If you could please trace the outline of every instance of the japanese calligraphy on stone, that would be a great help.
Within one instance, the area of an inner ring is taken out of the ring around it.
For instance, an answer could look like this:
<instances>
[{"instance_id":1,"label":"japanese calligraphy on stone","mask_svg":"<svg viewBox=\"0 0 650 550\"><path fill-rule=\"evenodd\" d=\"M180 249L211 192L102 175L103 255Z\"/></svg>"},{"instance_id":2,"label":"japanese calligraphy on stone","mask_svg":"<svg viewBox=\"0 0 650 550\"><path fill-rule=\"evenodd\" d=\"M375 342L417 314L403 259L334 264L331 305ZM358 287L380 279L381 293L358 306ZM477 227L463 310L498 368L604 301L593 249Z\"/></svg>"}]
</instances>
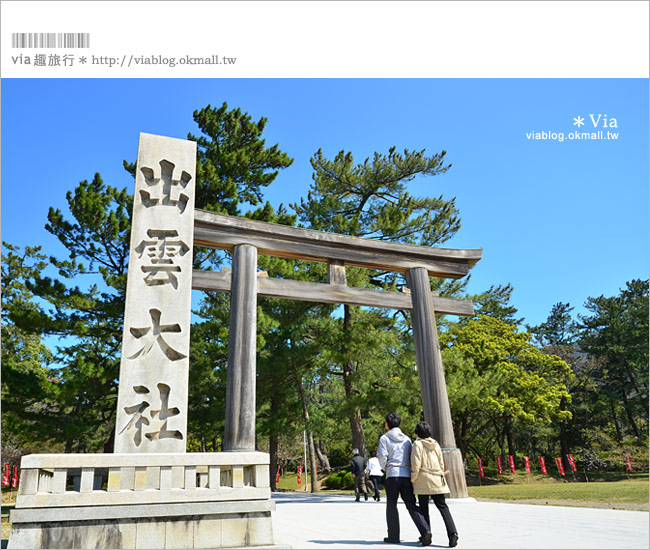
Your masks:
<instances>
[{"instance_id":1,"label":"japanese calligraphy on stone","mask_svg":"<svg viewBox=\"0 0 650 550\"><path fill-rule=\"evenodd\" d=\"M177 430L168 430L167 425L167 420L181 413L177 407L169 407L169 400L171 389L167 384L157 383L158 394L157 403L158 409L153 409L151 403L146 399L150 399L150 390L145 386L134 386L133 389L137 395L143 395L141 402L124 408L126 415L131 417L127 424L123 427L119 434L127 433L132 434L135 445L139 447L142 442L143 435L150 441L169 438L174 439L183 439L181 432Z\"/></svg>"},{"instance_id":2,"label":"japanese calligraphy on stone","mask_svg":"<svg viewBox=\"0 0 650 550\"><path fill-rule=\"evenodd\" d=\"M175 165L167 160L160 160L160 177L157 177L153 169L147 166L140 168L148 188L140 190L141 199L145 207L149 207L161 205L166 206L177 207L181 213L184 212L189 199L185 189L191 179L191 175L187 171L182 171L179 179L173 179Z\"/></svg>"},{"instance_id":3,"label":"japanese calligraphy on stone","mask_svg":"<svg viewBox=\"0 0 650 550\"><path fill-rule=\"evenodd\" d=\"M178 279L176 274L181 272L181 267L175 262L190 250L183 240L178 239L178 232L174 230L160 230L148 229L147 234L150 239L143 239L135 249L142 261L141 271L145 273L144 282L149 286L170 284L174 289L178 288Z\"/></svg>"},{"instance_id":4,"label":"japanese calligraphy on stone","mask_svg":"<svg viewBox=\"0 0 650 550\"><path fill-rule=\"evenodd\" d=\"M151 325L139 328L130 328L131 335L137 340L141 346L136 352L128 357L130 359L135 359L149 354L155 346L159 347L166 357L172 361L176 361L187 357L170 346L163 335L166 333L181 333L181 328L178 323L166 324L161 324L160 320L162 314L160 310L153 308L149 310L151 320Z\"/></svg>"}]
</instances>

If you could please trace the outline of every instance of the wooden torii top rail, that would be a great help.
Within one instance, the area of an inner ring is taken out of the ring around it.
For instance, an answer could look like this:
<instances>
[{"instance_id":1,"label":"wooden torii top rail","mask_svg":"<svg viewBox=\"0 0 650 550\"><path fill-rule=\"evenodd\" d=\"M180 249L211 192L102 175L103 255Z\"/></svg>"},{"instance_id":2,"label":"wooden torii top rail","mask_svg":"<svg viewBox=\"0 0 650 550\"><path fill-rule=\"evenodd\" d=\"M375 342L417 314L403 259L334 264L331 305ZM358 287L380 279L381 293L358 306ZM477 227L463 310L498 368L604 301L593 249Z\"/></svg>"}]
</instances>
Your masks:
<instances>
[{"instance_id":1,"label":"wooden torii top rail","mask_svg":"<svg viewBox=\"0 0 650 550\"><path fill-rule=\"evenodd\" d=\"M194 246L233 250L236 245L246 244L254 246L260 254L302 260L328 263L330 270L329 284L305 282L258 277L258 291L260 295L317 302L342 303L411 310L411 296L405 293L346 287L344 265L398 272L404 272L416 268L425 268L430 276L457 279L466 275L471 267L482 258L482 249L452 249L402 244L317 231L223 215L195 209L194 228ZM192 288L206 290L230 291L231 274L226 271L219 273L194 270ZM472 301L450 299L433 296L435 312L469 316L473 315Z\"/></svg>"}]
</instances>

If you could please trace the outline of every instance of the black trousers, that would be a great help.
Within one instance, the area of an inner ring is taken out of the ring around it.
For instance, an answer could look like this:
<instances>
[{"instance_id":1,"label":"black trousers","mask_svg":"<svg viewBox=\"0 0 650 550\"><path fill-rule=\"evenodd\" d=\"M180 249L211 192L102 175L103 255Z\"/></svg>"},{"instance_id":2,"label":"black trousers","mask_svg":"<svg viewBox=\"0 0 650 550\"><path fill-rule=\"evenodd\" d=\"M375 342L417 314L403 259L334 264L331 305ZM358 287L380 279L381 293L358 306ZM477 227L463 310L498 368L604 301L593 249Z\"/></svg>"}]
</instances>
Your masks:
<instances>
[{"instance_id":1,"label":"black trousers","mask_svg":"<svg viewBox=\"0 0 650 550\"><path fill-rule=\"evenodd\" d=\"M379 499L380 497L379 485L379 481L381 478L381 476L370 476L370 479L372 482L374 490L374 494L375 498Z\"/></svg>"},{"instance_id":2,"label":"black trousers","mask_svg":"<svg viewBox=\"0 0 650 550\"><path fill-rule=\"evenodd\" d=\"M399 541L400 533L399 515L397 507L398 497L401 496L412 519L421 535L430 531L429 526L422 513L417 505L410 478L400 477L388 477L385 481L385 486L387 503L386 508L386 517L388 532L388 539L395 541Z\"/></svg>"},{"instance_id":3,"label":"black trousers","mask_svg":"<svg viewBox=\"0 0 650 550\"><path fill-rule=\"evenodd\" d=\"M366 489L367 491L365 476L364 474L354 476L354 490L356 498L360 498L360 494L363 493L365 497L367 494Z\"/></svg>"},{"instance_id":4,"label":"black trousers","mask_svg":"<svg viewBox=\"0 0 650 550\"><path fill-rule=\"evenodd\" d=\"M455 533L457 533L455 525L449 509L446 503L444 494L438 494L434 495L418 495L418 502L421 512L429 526L431 525L428 506L428 502L430 497L432 498L436 507L442 516L446 529L448 537Z\"/></svg>"}]
</instances>

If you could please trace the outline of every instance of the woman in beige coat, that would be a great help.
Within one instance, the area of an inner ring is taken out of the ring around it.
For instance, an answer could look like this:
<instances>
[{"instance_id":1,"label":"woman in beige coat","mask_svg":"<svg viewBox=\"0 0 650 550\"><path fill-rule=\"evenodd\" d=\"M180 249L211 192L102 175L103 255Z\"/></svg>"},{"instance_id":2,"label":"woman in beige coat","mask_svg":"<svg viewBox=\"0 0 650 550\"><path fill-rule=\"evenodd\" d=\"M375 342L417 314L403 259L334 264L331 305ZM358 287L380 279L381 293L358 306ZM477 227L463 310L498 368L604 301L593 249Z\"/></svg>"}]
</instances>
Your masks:
<instances>
[{"instance_id":1,"label":"woman in beige coat","mask_svg":"<svg viewBox=\"0 0 650 550\"><path fill-rule=\"evenodd\" d=\"M444 463L440 446L432 437L430 426L425 422L419 422L414 430L418 438L413 442L411 453L411 478L414 492L418 497L418 505L427 522L431 526L428 509L428 501L431 496L444 521L449 541L449 547L455 547L458 542L458 536L454 522L445 500L445 494L450 492L445 479Z\"/></svg>"}]
</instances>

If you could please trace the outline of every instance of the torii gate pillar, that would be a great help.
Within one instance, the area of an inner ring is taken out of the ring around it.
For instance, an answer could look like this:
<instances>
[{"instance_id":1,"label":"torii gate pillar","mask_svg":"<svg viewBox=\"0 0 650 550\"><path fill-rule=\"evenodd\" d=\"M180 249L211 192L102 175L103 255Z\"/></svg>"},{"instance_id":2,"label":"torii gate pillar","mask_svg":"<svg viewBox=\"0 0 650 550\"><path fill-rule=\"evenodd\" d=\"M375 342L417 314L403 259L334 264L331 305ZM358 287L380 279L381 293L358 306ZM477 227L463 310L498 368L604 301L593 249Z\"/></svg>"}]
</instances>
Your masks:
<instances>
[{"instance_id":1,"label":"torii gate pillar","mask_svg":"<svg viewBox=\"0 0 650 550\"><path fill-rule=\"evenodd\" d=\"M439 443L442 449L445 466L448 471L447 478L452 498L464 498L468 496L461 451L456 446L446 386L428 273L425 268L412 268L407 273L408 284L412 295L412 315L413 333L425 421L432 427L433 436Z\"/></svg>"},{"instance_id":2,"label":"torii gate pillar","mask_svg":"<svg viewBox=\"0 0 650 550\"><path fill-rule=\"evenodd\" d=\"M242 244L234 247L233 257L228 362L226 404L226 419L223 446L223 451L255 451L256 391L257 277L257 249L252 245Z\"/></svg>"}]
</instances>

